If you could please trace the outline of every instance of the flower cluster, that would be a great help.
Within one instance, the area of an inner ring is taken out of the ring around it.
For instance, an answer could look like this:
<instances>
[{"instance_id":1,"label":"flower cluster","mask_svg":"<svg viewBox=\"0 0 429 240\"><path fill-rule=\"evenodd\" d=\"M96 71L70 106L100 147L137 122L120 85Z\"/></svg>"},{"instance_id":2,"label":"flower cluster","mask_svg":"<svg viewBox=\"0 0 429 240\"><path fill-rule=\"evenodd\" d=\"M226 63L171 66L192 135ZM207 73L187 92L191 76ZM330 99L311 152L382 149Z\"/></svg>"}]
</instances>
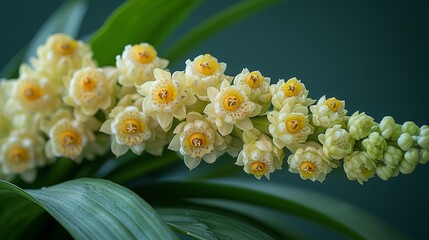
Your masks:
<instances>
[{"instance_id":1,"label":"flower cluster","mask_svg":"<svg viewBox=\"0 0 429 240\"><path fill-rule=\"evenodd\" d=\"M348 117L344 100L323 96L317 101L309 98L306 86L299 79L280 80L274 84L270 84L270 79L258 71L251 71L245 68L235 76L229 76L225 73L227 65L210 54L206 54L187 60L185 70L171 72L166 69L169 60L160 58L154 47L147 43L126 46L122 54L116 57L116 66L97 66L89 46L64 34L55 34L48 38L47 42L38 48L37 56L21 66L19 78L0 81L0 121L0 178L10 178L16 175L29 182L35 179L38 167L54 163L57 158L67 158L79 163L85 159L92 159L107 152L110 144L111 152L119 158L130 150L138 155L145 151L153 155L162 155L165 148L175 151L182 157L186 166L191 170L197 167L202 161L211 164L225 153L237 158L236 165L242 166L245 172L259 179L263 176L269 179L271 172L282 169L285 158L290 172L297 173L304 179L322 182L331 170L342 166L348 178L361 183L376 175L385 180L402 173L407 174L412 172L418 163L423 164L429 161L429 126L419 127L412 122L397 125L392 117L386 117L379 123L364 113L355 112Z\"/></svg>"}]
</instances>

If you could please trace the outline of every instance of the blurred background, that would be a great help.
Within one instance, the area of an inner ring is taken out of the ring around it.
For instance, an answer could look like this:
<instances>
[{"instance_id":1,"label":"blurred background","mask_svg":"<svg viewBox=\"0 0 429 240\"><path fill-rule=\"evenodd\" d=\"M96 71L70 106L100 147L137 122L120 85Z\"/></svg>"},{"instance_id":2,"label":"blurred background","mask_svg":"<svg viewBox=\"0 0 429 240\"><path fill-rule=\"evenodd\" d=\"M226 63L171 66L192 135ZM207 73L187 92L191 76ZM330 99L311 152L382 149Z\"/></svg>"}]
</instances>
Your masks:
<instances>
[{"instance_id":1,"label":"blurred background","mask_svg":"<svg viewBox=\"0 0 429 240\"><path fill-rule=\"evenodd\" d=\"M199 46L179 63L170 66L170 70L182 70L186 59L205 53L210 53L228 65L226 74L236 76L245 66L251 70L259 70L273 82L295 76L304 82L314 100L324 95L346 100L346 107L350 114L358 110L374 117L378 123L385 115L392 115L399 124L409 120L415 121L418 125L429 124L428 86L429 74L429 5L427 1L353 0L288 0L257 13L229 27ZM429 165L419 165L411 175L401 175L386 182L374 177L363 186L356 182L349 181L341 169L334 170L322 184L301 180L297 174L291 174L285 169L272 175L272 182L310 189L352 204L368 211L413 239L427 238L427 229L429 209ZM21 49L27 44L46 19L63 1L52 0L30 1L0 1L0 22L1 38L0 70ZM178 37L211 15L237 2L225 0L207 1L201 4L191 16L159 50L159 56ZM118 0L91 1L79 37L87 36L97 29L111 12L124 1ZM314 226L305 234L312 239L332 235L321 228ZM300 225L302 221L292 218L285 220L284 224L292 227ZM242 172L239 176L259 184L253 177Z\"/></svg>"}]
</instances>

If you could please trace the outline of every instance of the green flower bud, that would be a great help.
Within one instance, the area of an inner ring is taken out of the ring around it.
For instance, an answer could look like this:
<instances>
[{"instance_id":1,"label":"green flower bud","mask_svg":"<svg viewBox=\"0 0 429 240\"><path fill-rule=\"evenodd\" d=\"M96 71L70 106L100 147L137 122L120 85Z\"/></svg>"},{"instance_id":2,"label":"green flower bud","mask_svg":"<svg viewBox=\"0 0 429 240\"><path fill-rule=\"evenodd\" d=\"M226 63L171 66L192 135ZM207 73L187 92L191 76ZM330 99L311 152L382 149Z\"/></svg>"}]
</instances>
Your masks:
<instances>
[{"instance_id":1,"label":"green flower bud","mask_svg":"<svg viewBox=\"0 0 429 240\"><path fill-rule=\"evenodd\" d=\"M409 133L411 135L418 135L419 133L419 128L415 123L411 121L409 121L405 122L402 126L402 129L401 129L403 133Z\"/></svg>"},{"instance_id":2,"label":"green flower bud","mask_svg":"<svg viewBox=\"0 0 429 240\"><path fill-rule=\"evenodd\" d=\"M379 125L380 127L381 133L382 131L382 136L387 139L390 138L395 131L395 125L396 125L394 120L393 117L389 116L387 116L383 118Z\"/></svg>"},{"instance_id":3,"label":"green flower bud","mask_svg":"<svg viewBox=\"0 0 429 240\"><path fill-rule=\"evenodd\" d=\"M383 180L387 180L395 175L395 170L386 165L379 165L378 167L377 165L376 172L377 176L378 176Z\"/></svg>"},{"instance_id":4,"label":"green flower bud","mask_svg":"<svg viewBox=\"0 0 429 240\"><path fill-rule=\"evenodd\" d=\"M364 113L361 113L355 112L349 119L347 124L347 128L350 134L355 140L359 140L364 138L368 136L371 132L371 128L375 125L374 119Z\"/></svg>"},{"instance_id":5,"label":"green flower bud","mask_svg":"<svg viewBox=\"0 0 429 240\"><path fill-rule=\"evenodd\" d=\"M353 180L357 180L361 185L365 181L374 176L375 171L376 169L376 165L375 160L368 158L368 154L364 151L354 151L352 154L348 155L344 158L344 162L343 167L347 175L348 179Z\"/></svg>"},{"instance_id":6,"label":"green flower bud","mask_svg":"<svg viewBox=\"0 0 429 240\"><path fill-rule=\"evenodd\" d=\"M420 164L424 164L428 162L429 160L429 150L425 149L421 149L420 151L419 162Z\"/></svg>"},{"instance_id":7,"label":"green flower bud","mask_svg":"<svg viewBox=\"0 0 429 240\"><path fill-rule=\"evenodd\" d=\"M429 126L425 125L420 128L420 135L418 137L417 141L418 145L422 147L423 148L429 148Z\"/></svg>"},{"instance_id":8,"label":"green flower bud","mask_svg":"<svg viewBox=\"0 0 429 240\"><path fill-rule=\"evenodd\" d=\"M400 164L399 169L401 173L406 174L413 172L419 160L419 150L416 148L412 148L404 154L404 159Z\"/></svg>"},{"instance_id":9,"label":"green flower bud","mask_svg":"<svg viewBox=\"0 0 429 240\"><path fill-rule=\"evenodd\" d=\"M407 151L408 150L413 146L414 142L414 141L412 137L409 133L402 133L397 141L397 142L399 146L403 151Z\"/></svg>"},{"instance_id":10,"label":"green flower bud","mask_svg":"<svg viewBox=\"0 0 429 240\"><path fill-rule=\"evenodd\" d=\"M377 132L373 132L367 137L369 138L364 139L362 143L366 150L368 154L368 156L372 159L382 160L383 158L384 152L385 152L387 148L387 144L385 139Z\"/></svg>"},{"instance_id":11,"label":"green flower bud","mask_svg":"<svg viewBox=\"0 0 429 240\"><path fill-rule=\"evenodd\" d=\"M397 141L400 136L402 133L401 129L402 127L401 125L397 124L395 126L395 130L392 135L391 134L390 140L395 141Z\"/></svg>"},{"instance_id":12,"label":"green flower bud","mask_svg":"<svg viewBox=\"0 0 429 240\"><path fill-rule=\"evenodd\" d=\"M331 128L328 128L325 133L318 136L319 140L323 145L323 152L328 158L332 158L338 160L342 159L348 154L352 153L355 140L354 140L346 130L341 128L341 125L335 125Z\"/></svg>"},{"instance_id":13,"label":"green flower bud","mask_svg":"<svg viewBox=\"0 0 429 240\"><path fill-rule=\"evenodd\" d=\"M397 167L400 162L403 158L404 154L401 150L393 146L388 146L385 153L384 154L384 161L386 165L394 169L395 168Z\"/></svg>"}]
</instances>

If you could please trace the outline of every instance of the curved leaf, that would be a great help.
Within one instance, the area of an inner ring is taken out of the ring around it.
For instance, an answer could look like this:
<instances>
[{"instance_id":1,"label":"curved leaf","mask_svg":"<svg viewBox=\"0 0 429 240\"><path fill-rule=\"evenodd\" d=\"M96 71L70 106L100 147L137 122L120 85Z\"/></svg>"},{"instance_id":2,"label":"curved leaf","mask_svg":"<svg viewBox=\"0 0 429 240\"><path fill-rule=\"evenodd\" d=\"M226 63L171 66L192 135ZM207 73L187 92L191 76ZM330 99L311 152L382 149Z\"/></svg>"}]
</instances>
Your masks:
<instances>
[{"instance_id":1,"label":"curved leaf","mask_svg":"<svg viewBox=\"0 0 429 240\"><path fill-rule=\"evenodd\" d=\"M69 0L62 5L50 16L38 31L33 38L29 46L25 55L24 60L27 60L31 57L35 56L38 45L39 46L45 42L49 35L59 32L65 33L71 36L76 37L87 9L87 2L83 0Z\"/></svg>"},{"instance_id":2,"label":"curved leaf","mask_svg":"<svg viewBox=\"0 0 429 240\"><path fill-rule=\"evenodd\" d=\"M257 184L241 183L236 181L232 182L168 182L151 185L143 186L136 191L149 200L153 200L176 201L182 199L190 199L194 198L203 199L224 199L253 204L296 215L326 226L351 238L356 239L397 239L403 237L398 232L373 217L367 213L348 204L327 197L320 194L290 187L284 186L277 186L273 183L267 184L260 182Z\"/></svg>"},{"instance_id":3,"label":"curved leaf","mask_svg":"<svg viewBox=\"0 0 429 240\"><path fill-rule=\"evenodd\" d=\"M241 219L234 218L229 216L224 213L217 213L211 211L187 208L158 208L157 211L165 222L175 229L196 239L205 240L230 239L256 240L273 239L271 236L263 232L257 228L258 226L251 225Z\"/></svg>"},{"instance_id":4,"label":"curved leaf","mask_svg":"<svg viewBox=\"0 0 429 240\"><path fill-rule=\"evenodd\" d=\"M110 65L114 64L116 55L120 54L126 45L144 42L148 42L157 47L174 28L184 19L200 0L178 0L174 1L166 0L159 0L155 1L145 0L133 1L126 2L120 7L109 17L101 28L97 31L89 42L93 49L94 55L100 66Z\"/></svg>"},{"instance_id":5,"label":"curved leaf","mask_svg":"<svg viewBox=\"0 0 429 240\"><path fill-rule=\"evenodd\" d=\"M166 53L166 58L170 60L171 62L175 62L185 55L188 52L217 32L231 24L253 13L271 5L279 1L280 0L244 0L226 9L212 17L207 20L193 29L183 37L176 42Z\"/></svg>"},{"instance_id":6,"label":"curved leaf","mask_svg":"<svg viewBox=\"0 0 429 240\"><path fill-rule=\"evenodd\" d=\"M143 200L133 192L121 186L107 180L95 179L84 179L86 178L65 182L51 187L43 188L39 190L23 190L16 186L6 181L0 181L0 199L7 195L15 195L14 199L19 199L20 202L27 203L26 210L37 211L38 205L44 209L56 219L75 239L176 239L175 235L171 231L160 219L153 209ZM0 227L1 225L0 236L5 236L15 230L14 228L4 228L8 221L3 210L0 214ZM7 206L14 209L15 214L23 211L9 200ZM24 198L30 201L23 201ZM36 204L28 204L31 202Z\"/></svg>"}]
</instances>

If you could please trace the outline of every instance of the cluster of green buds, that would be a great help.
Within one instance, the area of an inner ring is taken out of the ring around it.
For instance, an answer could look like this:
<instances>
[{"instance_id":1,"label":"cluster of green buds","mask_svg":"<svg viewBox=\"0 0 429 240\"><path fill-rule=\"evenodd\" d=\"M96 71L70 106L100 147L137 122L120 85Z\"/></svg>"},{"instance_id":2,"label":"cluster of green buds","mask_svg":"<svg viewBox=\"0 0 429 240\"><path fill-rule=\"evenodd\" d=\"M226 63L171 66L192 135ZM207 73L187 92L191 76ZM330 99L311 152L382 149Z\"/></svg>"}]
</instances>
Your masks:
<instances>
[{"instance_id":1,"label":"cluster of green buds","mask_svg":"<svg viewBox=\"0 0 429 240\"><path fill-rule=\"evenodd\" d=\"M429 126L420 127L409 121L400 126L390 117L386 117L378 124L369 115L357 112L348 117L344 101L323 96L317 102L307 96L309 92L301 81L295 78L279 80L275 85L258 71L249 71L246 67L236 76L225 75L226 65L209 54L199 55L195 59L186 61L185 69L173 72L167 70L168 60L160 58L153 46L147 43L126 46L122 54L116 57L116 66L97 66L89 46L64 34L56 34L49 37L46 43L38 48L36 57L27 64L22 64L18 79L1 80L0 85L0 126L0 178L9 179L17 175L29 183L36 178L37 168L52 164L59 158L66 158L79 163L83 160L91 160L110 151L119 158L130 150L138 155L145 151L153 155L161 156L166 148L177 152L191 171L203 161L210 164L226 153L237 159L235 164L243 167L244 171L259 179L263 176L269 179L271 173L282 168L286 158L289 171L300 175L304 179L322 182L331 170L342 166L349 179L362 183L375 175L385 180L401 173L407 174L412 172L418 163L424 164L429 161Z\"/></svg>"}]
</instances>

